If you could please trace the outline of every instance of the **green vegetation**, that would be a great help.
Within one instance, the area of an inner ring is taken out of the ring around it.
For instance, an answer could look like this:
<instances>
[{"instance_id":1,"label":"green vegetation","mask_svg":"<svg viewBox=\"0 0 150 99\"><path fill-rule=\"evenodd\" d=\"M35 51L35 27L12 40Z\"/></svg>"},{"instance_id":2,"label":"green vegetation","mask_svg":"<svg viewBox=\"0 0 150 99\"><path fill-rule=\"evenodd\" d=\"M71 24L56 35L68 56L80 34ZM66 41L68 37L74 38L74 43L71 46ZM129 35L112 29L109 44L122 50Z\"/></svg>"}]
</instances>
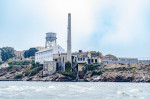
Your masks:
<instances>
[{"instance_id":1,"label":"green vegetation","mask_svg":"<svg viewBox=\"0 0 150 99\"><path fill-rule=\"evenodd\" d=\"M100 65L98 64L88 64L87 66L86 64L85 72L90 71L97 70Z\"/></svg>"},{"instance_id":2,"label":"green vegetation","mask_svg":"<svg viewBox=\"0 0 150 99\"><path fill-rule=\"evenodd\" d=\"M6 74L6 72L2 73L0 73L0 76L2 76Z\"/></svg>"},{"instance_id":3,"label":"green vegetation","mask_svg":"<svg viewBox=\"0 0 150 99\"><path fill-rule=\"evenodd\" d=\"M102 72L111 71L132 71L133 69L133 67L128 68L124 67L120 67L116 68L102 68L101 70Z\"/></svg>"},{"instance_id":4,"label":"green vegetation","mask_svg":"<svg viewBox=\"0 0 150 99\"><path fill-rule=\"evenodd\" d=\"M18 74L13 78L16 79L22 79L23 75L22 74Z\"/></svg>"},{"instance_id":5,"label":"green vegetation","mask_svg":"<svg viewBox=\"0 0 150 99\"><path fill-rule=\"evenodd\" d=\"M5 69L8 71L10 71L13 67L14 66L10 66Z\"/></svg>"},{"instance_id":6,"label":"green vegetation","mask_svg":"<svg viewBox=\"0 0 150 99\"><path fill-rule=\"evenodd\" d=\"M113 55L109 54L107 55L105 55L112 58L117 59L117 57Z\"/></svg>"},{"instance_id":7,"label":"green vegetation","mask_svg":"<svg viewBox=\"0 0 150 99\"><path fill-rule=\"evenodd\" d=\"M34 62L31 67L27 67L25 72L25 76L29 76L30 77L35 75L40 71L43 69L43 65L42 65L38 63L35 64ZM33 62L33 61L32 60L32 62Z\"/></svg>"},{"instance_id":8,"label":"green vegetation","mask_svg":"<svg viewBox=\"0 0 150 99\"><path fill-rule=\"evenodd\" d=\"M65 70L66 72L70 72L71 70L71 64L68 60L65 64Z\"/></svg>"},{"instance_id":9,"label":"green vegetation","mask_svg":"<svg viewBox=\"0 0 150 99\"><path fill-rule=\"evenodd\" d=\"M35 75L44 68L42 67L44 66L41 66L33 68L29 74L27 75L30 77Z\"/></svg>"},{"instance_id":10,"label":"green vegetation","mask_svg":"<svg viewBox=\"0 0 150 99\"><path fill-rule=\"evenodd\" d=\"M68 60L65 64L65 72L61 72L62 75L68 76L75 79L77 75L76 73L71 71L71 64Z\"/></svg>"},{"instance_id":11,"label":"green vegetation","mask_svg":"<svg viewBox=\"0 0 150 99\"><path fill-rule=\"evenodd\" d=\"M101 75L102 74L101 70L94 70L93 72L92 70L92 75Z\"/></svg>"},{"instance_id":12,"label":"green vegetation","mask_svg":"<svg viewBox=\"0 0 150 99\"><path fill-rule=\"evenodd\" d=\"M26 76L30 77L36 75L38 72L39 74L39 70L40 72L43 68L43 65L42 65L38 63L34 63L34 60L30 61L10 61L9 64L10 66L6 68L5 67L5 71L10 72L10 74L14 73L18 71L23 71L23 75ZM18 79L19 79L19 77L21 76L17 75L13 78ZM2 73L1 75L3 75Z\"/></svg>"},{"instance_id":13,"label":"green vegetation","mask_svg":"<svg viewBox=\"0 0 150 99\"><path fill-rule=\"evenodd\" d=\"M28 65L32 63L32 61L9 61L8 64L11 65Z\"/></svg>"},{"instance_id":14,"label":"green vegetation","mask_svg":"<svg viewBox=\"0 0 150 99\"><path fill-rule=\"evenodd\" d=\"M71 77L75 79L77 75L76 73L72 72L62 72L63 75Z\"/></svg>"},{"instance_id":15,"label":"green vegetation","mask_svg":"<svg viewBox=\"0 0 150 99\"><path fill-rule=\"evenodd\" d=\"M28 58L32 56L35 56L35 54L38 50L34 48L30 48L30 49L25 51L24 56L26 58Z\"/></svg>"},{"instance_id":16,"label":"green vegetation","mask_svg":"<svg viewBox=\"0 0 150 99\"><path fill-rule=\"evenodd\" d=\"M125 67L111 68L104 68L104 64L88 64L87 66L86 64L85 71L86 74L96 75L100 75L104 72L110 72L117 71L115 72L122 71L133 71L134 73L134 68L136 67Z\"/></svg>"},{"instance_id":17,"label":"green vegetation","mask_svg":"<svg viewBox=\"0 0 150 99\"><path fill-rule=\"evenodd\" d=\"M103 64L99 65L101 64L88 64L90 65L86 65L85 72L87 74L97 75L101 75L102 73L100 69L97 67L99 67Z\"/></svg>"},{"instance_id":18,"label":"green vegetation","mask_svg":"<svg viewBox=\"0 0 150 99\"><path fill-rule=\"evenodd\" d=\"M104 72L108 71L110 69L106 68L102 68L101 71Z\"/></svg>"},{"instance_id":19,"label":"green vegetation","mask_svg":"<svg viewBox=\"0 0 150 99\"><path fill-rule=\"evenodd\" d=\"M125 63L118 63L121 65L125 65Z\"/></svg>"},{"instance_id":20,"label":"green vegetation","mask_svg":"<svg viewBox=\"0 0 150 99\"><path fill-rule=\"evenodd\" d=\"M0 62L0 65L4 64L2 63L4 62Z\"/></svg>"},{"instance_id":21,"label":"green vegetation","mask_svg":"<svg viewBox=\"0 0 150 99\"><path fill-rule=\"evenodd\" d=\"M100 54L101 53L94 51L89 52L91 53L91 56L99 56Z\"/></svg>"},{"instance_id":22,"label":"green vegetation","mask_svg":"<svg viewBox=\"0 0 150 99\"><path fill-rule=\"evenodd\" d=\"M14 57L15 56L14 52L14 48L10 47L2 47L4 48L0 48L1 52L0 50L1 54L2 61L6 62L7 60Z\"/></svg>"}]
</instances>

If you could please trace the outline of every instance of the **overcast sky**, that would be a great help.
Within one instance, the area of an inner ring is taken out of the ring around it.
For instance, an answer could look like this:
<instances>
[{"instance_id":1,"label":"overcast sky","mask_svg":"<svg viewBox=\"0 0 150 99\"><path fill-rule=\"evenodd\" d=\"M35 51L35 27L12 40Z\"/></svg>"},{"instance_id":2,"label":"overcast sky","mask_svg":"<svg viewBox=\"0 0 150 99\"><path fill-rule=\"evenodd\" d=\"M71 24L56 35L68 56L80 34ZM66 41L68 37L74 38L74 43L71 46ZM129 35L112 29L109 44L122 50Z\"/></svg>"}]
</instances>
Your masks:
<instances>
[{"instance_id":1,"label":"overcast sky","mask_svg":"<svg viewBox=\"0 0 150 99\"><path fill-rule=\"evenodd\" d=\"M0 0L0 47L9 46L13 47L17 50L23 50L28 49L35 46L45 46L45 38L46 32L57 32L57 43L66 49L67 42L67 14L70 13L72 14L72 50L76 51L80 50L87 51L93 50L102 52L104 54L113 54L120 57L150 57L150 1L148 0Z\"/></svg>"}]
</instances>

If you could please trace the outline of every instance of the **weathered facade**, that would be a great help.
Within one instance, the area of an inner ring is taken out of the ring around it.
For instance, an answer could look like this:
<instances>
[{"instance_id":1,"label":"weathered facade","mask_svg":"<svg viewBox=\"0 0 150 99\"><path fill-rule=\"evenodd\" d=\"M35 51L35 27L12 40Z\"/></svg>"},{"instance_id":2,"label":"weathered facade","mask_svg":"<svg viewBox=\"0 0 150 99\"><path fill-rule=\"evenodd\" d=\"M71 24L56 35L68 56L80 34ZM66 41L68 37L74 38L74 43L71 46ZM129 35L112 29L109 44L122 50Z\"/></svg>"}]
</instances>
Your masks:
<instances>
[{"instance_id":1,"label":"weathered facade","mask_svg":"<svg viewBox=\"0 0 150 99\"><path fill-rule=\"evenodd\" d=\"M76 52L72 53L71 60L72 58L71 62L72 60L72 68L75 68L73 67L78 66L78 67L80 71L82 67L83 68L84 67L80 65L83 64L84 64L85 67L85 64L97 64L95 63L100 64L101 63L101 59L100 56L91 56L91 53L89 52L84 52L80 51L82 52ZM56 62L58 67L60 67L62 71L65 71L65 64L67 61L67 53L61 53L60 55L58 54L54 54L53 61L55 61ZM58 65L59 64L61 65Z\"/></svg>"},{"instance_id":2,"label":"weathered facade","mask_svg":"<svg viewBox=\"0 0 150 99\"><path fill-rule=\"evenodd\" d=\"M59 55L65 51L61 46L57 45L58 46L54 46L43 50L41 50L35 53L35 62L39 62L40 64L44 64L45 61L53 61L53 54L58 54Z\"/></svg>"},{"instance_id":3,"label":"weathered facade","mask_svg":"<svg viewBox=\"0 0 150 99\"><path fill-rule=\"evenodd\" d=\"M24 58L24 54L25 50L23 51L14 51L15 57L18 58Z\"/></svg>"},{"instance_id":4,"label":"weathered facade","mask_svg":"<svg viewBox=\"0 0 150 99\"><path fill-rule=\"evenodd\" d=\"M52 61L45 61L43 65L43 74L44 76L49 75L50 75L56 72L56 62Z\"/></svg>"}]
</instances>

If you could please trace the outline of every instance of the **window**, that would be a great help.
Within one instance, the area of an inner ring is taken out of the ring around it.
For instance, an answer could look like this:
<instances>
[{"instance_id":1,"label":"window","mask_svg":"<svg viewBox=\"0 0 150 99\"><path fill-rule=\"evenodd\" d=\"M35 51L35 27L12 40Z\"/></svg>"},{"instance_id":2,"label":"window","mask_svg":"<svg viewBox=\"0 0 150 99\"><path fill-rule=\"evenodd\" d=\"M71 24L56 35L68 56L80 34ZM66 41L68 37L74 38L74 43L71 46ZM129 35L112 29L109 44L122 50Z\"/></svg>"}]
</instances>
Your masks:
<instances>
[{"instance_id":1,"label":"window","mask_svg":"<svg viewBox=\"0 0 150 99\"><path fill-rule=\"evenodd\" d=\"M97 63L97 59L95 59L95 63Z\"/></svg>"},{"instance_id":2,"label":"window","mask_svg":"<svg viewBox=\"0 0 150 99\"><path fill-rule=\"evenodd\" d=\"M85 58L83 58L83 61L85 61Z\"/></svg>"},{"instance_id":3,"label":"window","mask_svg":"<svg viewBox=\"0 0 150 99\"><path fill-rule=\"evenodd\" d=\"M89 64L91 62L89 58L88 61Z\"/></svg>"},{"instance_id":4,"label":"window","mask_svg":"<svg viewBox=\"0 0 150 99\"><path fill-rule=\"evenodd\" d=\"M78 58L78 61L82 61L82 58Z\"/></svg>"},{"instance_id":5,"label":"window","mask_svg":"<svg viewBox=\"0 0 150 99\"><path fill-rule=\"evenodd\" d=\"M91 59L92 64L93 63L93 59Z\"/></svg>"}]
</instances>

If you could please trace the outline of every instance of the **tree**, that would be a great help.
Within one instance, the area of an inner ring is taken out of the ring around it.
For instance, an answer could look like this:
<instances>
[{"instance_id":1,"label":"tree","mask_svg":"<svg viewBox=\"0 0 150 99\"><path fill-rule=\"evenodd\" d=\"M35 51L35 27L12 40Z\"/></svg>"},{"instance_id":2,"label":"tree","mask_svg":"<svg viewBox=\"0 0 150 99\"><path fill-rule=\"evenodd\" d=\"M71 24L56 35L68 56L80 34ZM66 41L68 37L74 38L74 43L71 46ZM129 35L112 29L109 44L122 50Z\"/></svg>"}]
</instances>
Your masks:
<instances>
[{"instance_id":1,"label":"tree","mask_svg":"<svg viewBox=\"0 0 150 99\"><path fill-rule=\"evenodd\" d=\"M14 48L10 47L2 47L4 48L0 48L1 52L1 55L2 61L6 61L11 58L15 56L14 52Z\"/></svg>"},{"instance_id":2,"label":"tree","mask_svg":"<svg viewBox=\"0 0 150 99\"><path fill-rule=\"evenodd\" d=\"M68 60L65 64L65 70L66 72L70 72L71 70L71 64Z\"/></svg>"},{"instance_id":3,"label":"tree","mask_svg":"<svg viewBox=\"0 0 150 99\"><path fill-rule=\"evenodd\" d=\"M30 49L25 51L24 56L26 58L28 58L32 56L35 56L35 54L38 50L35 48L30 48Z\"/></svg>"}]
</instances>

